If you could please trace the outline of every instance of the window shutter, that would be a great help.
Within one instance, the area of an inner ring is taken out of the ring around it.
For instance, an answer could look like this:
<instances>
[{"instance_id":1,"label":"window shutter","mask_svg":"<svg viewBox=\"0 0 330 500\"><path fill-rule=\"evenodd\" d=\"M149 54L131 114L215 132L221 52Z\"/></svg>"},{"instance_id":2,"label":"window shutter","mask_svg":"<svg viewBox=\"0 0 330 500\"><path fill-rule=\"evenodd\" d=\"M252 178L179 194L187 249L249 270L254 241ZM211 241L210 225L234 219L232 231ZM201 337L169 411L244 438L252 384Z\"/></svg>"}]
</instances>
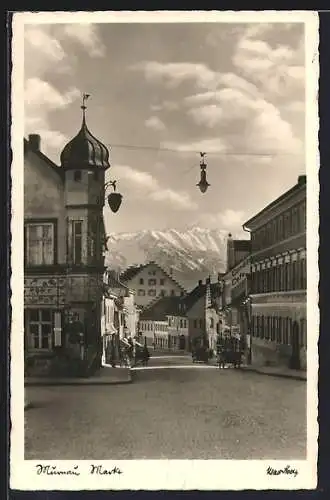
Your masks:
<instances>
[{"instance_id":1,"label":"window shutter","mask_svg":"<svg viewBox=\"0 0 330 500\"><path fill-rule=\"evenodd\" d=\"M54 346L56 347L60 347L62 344L62 323L61 312L55 312L54 315Z\"/></svg>"}]
</instances>

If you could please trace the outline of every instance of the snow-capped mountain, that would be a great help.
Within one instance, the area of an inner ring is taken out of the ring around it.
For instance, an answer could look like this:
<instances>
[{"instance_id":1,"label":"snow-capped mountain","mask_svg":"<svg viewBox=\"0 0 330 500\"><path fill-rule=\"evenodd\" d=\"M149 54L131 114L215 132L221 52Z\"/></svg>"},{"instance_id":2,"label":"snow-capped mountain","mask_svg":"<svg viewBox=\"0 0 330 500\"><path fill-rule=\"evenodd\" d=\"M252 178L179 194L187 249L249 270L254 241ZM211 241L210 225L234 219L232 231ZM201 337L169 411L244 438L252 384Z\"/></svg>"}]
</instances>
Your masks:
<instances>
[{"instance_id":1,"label":"snow-capped mountain","mask_svg":"<svg viewBox=\"0 0 330 500\"><path fill-rule=\"evenodd\" d=\"M110 234L108 238L108 250L106 256L106 264L113 269L123 270L132 265L145 263L152 260L158 263L168 272L172 272L173 276L188 290L194 287L200 279L204 279L209 275L216 277L219 272L224 272L226 260L226 244L228 233L223 230L216 230L195 227L185 230L170 229L166 230L144 230L139 232Z\"/></svg>"}]
</instances>

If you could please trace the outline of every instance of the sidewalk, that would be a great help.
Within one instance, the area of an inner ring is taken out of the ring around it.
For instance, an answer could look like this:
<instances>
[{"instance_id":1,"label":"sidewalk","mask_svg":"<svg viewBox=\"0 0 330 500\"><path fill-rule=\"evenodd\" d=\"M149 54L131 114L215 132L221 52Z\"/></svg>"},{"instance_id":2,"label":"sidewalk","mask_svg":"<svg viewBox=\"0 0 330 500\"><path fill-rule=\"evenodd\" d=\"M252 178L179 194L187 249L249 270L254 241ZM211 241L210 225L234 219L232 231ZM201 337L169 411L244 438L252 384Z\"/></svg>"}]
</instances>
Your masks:
<instances>
[{"instance_id":1,"label":"sidewalk","mask_svg":"<svg viewBox=\"0 0 330 500\"><path fill-rule=\"evenodd\" d=\"M300 370L294 370L286 367L276 366L269 366L271 367L261 366L247 365L243 363L240 368L240 370L248 371L257 373L263 375L273 376L285 378L289 378L298 380L302 380L307 381L307 372ZM216 358L212 358L209 362L210 366L211 365L217 366L217 362Z\"/></svg>"},{"instance_id":2,"label":"sidewalk","mask_svg":"<svg viewBox=\"0 0 330 500\"><path fill-rule=\"evenodd\" d=\"M284 367L259 367L251 365L242 365L241 368L242 370L249 371L257 373L264 375L275 376L285 378L289 378L298 380L302 380L307 381L307 372L305 371L295 370Z\"/></svg>"},{"instance_id":3,"label":"sidewalk","mask_svg":"<svg viewBox=\"0 0 330 500\"><path fill-rule=\"evenodd\" d=\"M129 368L114 368L106 366L103 366L98 373L88 378L76 377L61 378L57 377L52 378L48 377L25 377L25 386L48 386L71 385L108 385L123 384L132 382L131 372Z\"/></svg>"}]
</instances>

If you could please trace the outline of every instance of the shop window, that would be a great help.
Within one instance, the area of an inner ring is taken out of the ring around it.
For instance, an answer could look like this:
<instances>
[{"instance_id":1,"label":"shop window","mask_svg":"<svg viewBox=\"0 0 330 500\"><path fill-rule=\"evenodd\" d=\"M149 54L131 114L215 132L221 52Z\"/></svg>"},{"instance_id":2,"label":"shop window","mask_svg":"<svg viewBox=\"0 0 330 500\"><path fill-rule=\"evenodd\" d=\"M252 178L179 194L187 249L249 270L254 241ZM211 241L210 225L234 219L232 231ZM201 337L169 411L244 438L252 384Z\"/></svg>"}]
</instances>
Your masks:
<instances>
[{"instance_id":1,"label":"shop window","mask_svg":"<svg viewBox=\"0 0 330 500\"><path fill-rule=\"evenodd\" d=\"M51 350L52 346L52 334L53 328L52 311L48 309L44 309L32 310L26 310L26 320L27 334L28 342L30 349L41 350Z\"/></svg>"},{"instance_id":2,"label":"shop window","mask_svg":"<svg viewBox=\"0 0 330 500\"><path fill-rule=\"evenodd\" d=\"M51 265L55 263L55 225L53 222L38 222L25 223L25 261L27 265L35 266L40 265Z\"/></svg>"}]
</instances>

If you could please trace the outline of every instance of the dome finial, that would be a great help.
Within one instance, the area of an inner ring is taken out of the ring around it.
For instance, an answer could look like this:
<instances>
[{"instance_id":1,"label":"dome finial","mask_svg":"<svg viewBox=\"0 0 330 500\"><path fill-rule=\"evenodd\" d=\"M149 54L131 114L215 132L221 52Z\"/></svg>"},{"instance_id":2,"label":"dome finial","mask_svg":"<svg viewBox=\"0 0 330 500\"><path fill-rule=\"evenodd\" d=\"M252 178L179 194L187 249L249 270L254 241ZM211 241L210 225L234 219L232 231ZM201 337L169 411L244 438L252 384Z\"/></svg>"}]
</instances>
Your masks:
<instances>
[{"instance_id":1,"label":"dome finial","mask_svg":"<svg viewBox=\"0 0 330 500\"><path fill-rule=\"evenodd\" d=\"M83 124L85 124L85 120L86 116L85 117L87 106L86 108L86 104L85 104L87 100L90 96L90 94L84 93L83 92L82 100L82 104L81 108L83 111Z\"/></svg>"}]
</instances>

